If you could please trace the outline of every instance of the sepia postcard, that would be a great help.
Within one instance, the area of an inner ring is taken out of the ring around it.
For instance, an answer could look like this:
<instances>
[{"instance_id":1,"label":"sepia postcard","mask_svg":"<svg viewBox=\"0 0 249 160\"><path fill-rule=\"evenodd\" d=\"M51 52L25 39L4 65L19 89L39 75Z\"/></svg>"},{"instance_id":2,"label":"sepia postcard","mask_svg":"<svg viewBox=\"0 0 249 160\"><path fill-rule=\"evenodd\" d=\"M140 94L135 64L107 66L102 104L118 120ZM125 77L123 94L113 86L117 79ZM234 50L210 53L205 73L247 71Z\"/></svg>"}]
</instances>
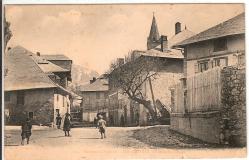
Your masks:
<instances>
[{"instance_id":1,"label":"sepia postcard","mask_svg":"<svg viewBox=\"0 0 249 160\"><path fill-rule=\"evenodd\" d=\"M56 160L109 159L132 159L233 158L247 158L246 117L245 13L245 4L241 3L182 3L90 4L3 4L3 64L4 96L2 105L4 126L3 160Z\"/></svg>"}]
</instances>

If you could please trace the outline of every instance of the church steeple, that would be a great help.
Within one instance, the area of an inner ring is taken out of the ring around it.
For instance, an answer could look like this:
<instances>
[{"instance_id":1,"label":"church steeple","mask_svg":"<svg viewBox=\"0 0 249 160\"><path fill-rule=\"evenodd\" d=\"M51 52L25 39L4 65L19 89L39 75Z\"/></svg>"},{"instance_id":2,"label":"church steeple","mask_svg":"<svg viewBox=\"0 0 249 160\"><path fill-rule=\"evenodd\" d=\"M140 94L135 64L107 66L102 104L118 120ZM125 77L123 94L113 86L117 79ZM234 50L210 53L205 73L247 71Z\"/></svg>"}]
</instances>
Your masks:
<instances>
[{"instance_id":1,"label":"church steeple","mask_svg":"<svg viewBox=\"0 0 249 160\"><path fill-rule=\"evenodd\" d=\"M153 14L152 24L151 27L149 37L150 39L156 41L160 39L160 38L157 25L155 15L154 17L154 12Z\"/></svg>"},{"instance_id":2,"label":"church steeple","mask_svg":"<svg viewBox=\"0 0 249 160\"><path fill-rule=\"evenodd\" d=\"M155 16L154 15L154 11L153 13L153 17L150 31L149 36L147 40L147 48L148 50L153 48L157 46L159 43L160 45L160 37L157 25Z\"/></svg>"}]
</instances>

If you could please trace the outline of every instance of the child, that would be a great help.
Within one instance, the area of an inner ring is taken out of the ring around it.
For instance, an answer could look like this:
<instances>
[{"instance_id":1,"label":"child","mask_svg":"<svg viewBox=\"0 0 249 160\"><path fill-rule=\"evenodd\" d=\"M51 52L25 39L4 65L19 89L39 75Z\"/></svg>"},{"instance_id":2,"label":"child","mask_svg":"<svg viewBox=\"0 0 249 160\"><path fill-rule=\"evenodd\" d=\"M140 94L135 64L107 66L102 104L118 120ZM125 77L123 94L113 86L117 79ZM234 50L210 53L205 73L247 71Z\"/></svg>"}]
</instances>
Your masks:
<instances>
[{"instance_id":1,"label":"child","mask_svg":"<svg viewBox=\"0 0 249 160\"><path fill-rule=\"evenodd\" d=\"M21 145L24 145L24 140L27 139L27 144L29 144L29 141L31 134L32 125L28 117L26 120L27 121L23 123L21 128L22 132L21 134L22 138Z\"/></svg>"},{"instance_id":2,"label":"child","mask_svg":"<svg viewBox=\"0 0 249 160\"><path fill-rule=\"evenodd\" d=\"M103 116L101 115L99 115L99 119L100 118L98 122L99 131L101 135L101 139L103 139L103 137L106 138L105 130L106 128L106 122L107 121L103 120Z\"/></svg>"}]
</instances>

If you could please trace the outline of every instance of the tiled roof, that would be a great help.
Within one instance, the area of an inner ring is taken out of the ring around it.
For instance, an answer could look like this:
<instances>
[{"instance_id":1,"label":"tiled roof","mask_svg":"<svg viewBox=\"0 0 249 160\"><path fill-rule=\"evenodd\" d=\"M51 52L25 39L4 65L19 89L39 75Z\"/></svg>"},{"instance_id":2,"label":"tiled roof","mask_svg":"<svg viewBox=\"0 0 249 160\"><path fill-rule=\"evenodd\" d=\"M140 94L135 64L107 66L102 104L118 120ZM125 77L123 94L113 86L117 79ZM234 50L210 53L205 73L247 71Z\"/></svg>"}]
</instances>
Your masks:
<instances>
[{"instance_id":1,"label":"tiled roof","mask_svg":"<svg viewBox=\"0 0 249 160\"><path fill-rule=\"evenodd\" d=\"M216 38L223 37L231 35L241 34L245 34L245 13L242 13L226 21L219 24L204 31L189 38L173 46L183 46L189 44L207 40Z\"/></svg>"},{"instance_id":2,"label":"tiled roof","mask_svg":"<svg viewBox=\"0 0 249 160\"><path fill-rule=\"evenodd\" d=\"M67 56L60 54L56 54L58 55L41 55L41 57L47 60L67 60L71 61L72 60L67 57Z\"/></svg>"},{"instance_id":3,"label":"tiled roof","mask_svg":"<svg viewBox=\"0 0 249 160\"><path fill-rule=\"evenodd\" d=\"M96 81L90 84L80 86L80 91L84 92L85 91L89 92L90 91L108 91L109 87L108 86L108 80L106 79L96 79Z\"/></svg>"},{"instance_id":4,"label":"tiled roof","mask_svg":"<svg viewBox=\"0 0 249 160\"><path fill-rule=\"evenodd\" d=\"M187 29L185 29L183 30L177 34L173 36L169 39L168 44L169 48L170 48L174 45L193 36L195 35L195 33Z\"/></svg>"},{"instance_id":5,"label":"tiled roof","mask_svg":"<svg viewBox=\"0 0 249 160\"><path fill-rule=\"evenodd\" d=\"M4 78L4 89L5 91L18 90L30 89L43 88L52 88L57 86L50 79L41 69L33 59L32 57L33 53L20 46L17 46L5 53L4 58L4 63L5 61L4 67L7 71L7 72Z\"/></svg>"},{"instance_id":6,"label":"tiled roof","mask_svg":"<svg viewBox=\"0 0 249 160\"><path fill-rule=\"evenodd\" d=\"M171 58L183 59L184 58L180 50L175 49L171 49L165 52L162 52L158 50L154 49L149 49L151 50L137 52L142 56L155 57Z\"/></svg>"},{"instance_id":7,"label":"tiled roof","mask_svg":"<svg viewBox=\"0 0 249 160\"><path fill-rule=\"evenodd\" d=\"M43 71L43 72L47 73L62 72L69 72L69 70L63 68L48 61L41 57L34 54L33 55L32 57Z\"/></svg>"}]
</instances>

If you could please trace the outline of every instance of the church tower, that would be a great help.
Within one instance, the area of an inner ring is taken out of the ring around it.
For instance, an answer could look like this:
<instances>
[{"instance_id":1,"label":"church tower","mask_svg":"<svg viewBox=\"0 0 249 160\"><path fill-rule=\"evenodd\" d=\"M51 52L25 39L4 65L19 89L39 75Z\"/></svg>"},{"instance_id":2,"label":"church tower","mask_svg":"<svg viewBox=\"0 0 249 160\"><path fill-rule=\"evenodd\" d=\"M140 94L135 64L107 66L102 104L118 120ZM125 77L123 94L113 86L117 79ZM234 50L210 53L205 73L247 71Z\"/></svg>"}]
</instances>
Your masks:
<instances>
[{"instance_id":1,"label":"church tower","mask_svg":"<svg viewBox=\"0 0 249 160\"><path fill-rule=\"evenodd\" d=\"M152 23L150 31L149 36L147 39L147 50L149 50L156 47L156 46L160 45L160 36L159 34L157 25L156 20L153 12L153 16Z\"/></svg>"}]
</instances>

